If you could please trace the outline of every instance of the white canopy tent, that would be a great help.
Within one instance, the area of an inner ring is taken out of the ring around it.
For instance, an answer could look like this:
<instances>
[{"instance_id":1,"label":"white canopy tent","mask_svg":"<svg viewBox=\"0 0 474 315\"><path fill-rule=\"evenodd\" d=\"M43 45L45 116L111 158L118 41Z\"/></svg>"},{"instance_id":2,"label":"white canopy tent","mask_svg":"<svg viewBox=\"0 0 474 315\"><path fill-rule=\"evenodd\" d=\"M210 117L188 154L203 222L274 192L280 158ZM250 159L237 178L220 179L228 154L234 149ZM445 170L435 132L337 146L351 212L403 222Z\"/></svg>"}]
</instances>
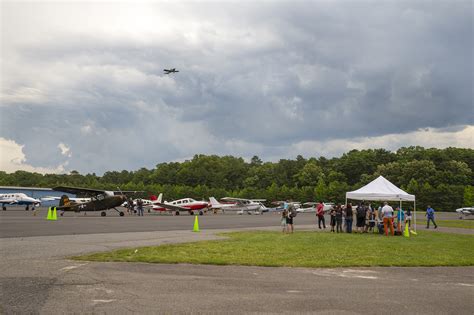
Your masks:
<instances>
[{"instance_id":1,"label":"white canopy tent","mask_svg":"<svg viewBox=\"0 0 474 315\"><path fill-rule=\"evenodd\" d=\"M416 205L415 196L407 193L396 186L382 176L380 176L374 180L366 185L362 187L357 190L346 193L346 205L347 203L347 199L362 200L392 201L400 201L400 209L403 201L412 201L414 204L414 228L416 232Z\"/></svg>"}]
</instances>

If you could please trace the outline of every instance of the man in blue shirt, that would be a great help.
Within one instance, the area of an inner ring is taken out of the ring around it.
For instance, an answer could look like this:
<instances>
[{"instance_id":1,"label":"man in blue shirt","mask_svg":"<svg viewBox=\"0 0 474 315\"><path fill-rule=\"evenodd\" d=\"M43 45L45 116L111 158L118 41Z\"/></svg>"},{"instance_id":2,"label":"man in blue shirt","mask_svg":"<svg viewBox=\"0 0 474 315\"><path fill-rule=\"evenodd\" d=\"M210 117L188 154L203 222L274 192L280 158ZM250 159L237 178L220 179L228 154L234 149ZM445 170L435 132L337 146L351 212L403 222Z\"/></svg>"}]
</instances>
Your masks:
<instances>
[{"instance_id":1,"label":"man in blue shirt","mask_svg":"<svg viewBox=\"0 0 474 315\"><path fill-rule=\"evenodd\" d=\"M437 225L434 220L434 214L435 212L433 208L429 205L428 204L426 213L427 221L427 227L425 228L429 229L430 221L430 219L433 223L435 227L436 230L437 226Z\"/></svg>"}]
</instances>

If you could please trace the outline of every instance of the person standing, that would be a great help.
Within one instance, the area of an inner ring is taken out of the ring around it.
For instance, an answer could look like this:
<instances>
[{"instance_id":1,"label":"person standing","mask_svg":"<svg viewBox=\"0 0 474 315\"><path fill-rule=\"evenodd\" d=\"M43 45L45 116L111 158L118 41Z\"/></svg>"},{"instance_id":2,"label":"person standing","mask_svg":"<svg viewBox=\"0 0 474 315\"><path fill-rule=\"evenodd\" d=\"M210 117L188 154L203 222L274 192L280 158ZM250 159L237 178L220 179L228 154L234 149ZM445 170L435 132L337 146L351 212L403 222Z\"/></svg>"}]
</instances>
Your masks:
<instances>
[{"instance_id":1,"label":"person standing","mask_svg":"<svg viewBox=\"0 0 474 315\"><path fill-rule=\"evenodd\" d=\"M364 231L366 218L367 212L366 208L364 204L365 203L360 203L356 209L356 228L358 232L363 233Z\"/></svg>"},{"instance_id":2,"label":"person standing","mask_svg":"<svg viewBox=\"0 0 474 315\"><path fill-rule=\"evenodd\" d=\"M134 207L132 198L129 198L127 202L127 211L129 215L133 215Z\"/></svg>"},{"instance_id":3,"label":"person standing","mask_svg":"<svg viewBox=\"0 0 474 315\"><path fill-rule=\"evenodd\" d=\"M322 201L319 201L319 202L316 209L316 215L318 219L318 226L320 230L321 228L321 222L323 223L323 227L324 229L326 228L325 224L324 211L324 205Z\"/></svg>"},{"instance_id":4,"label":"person standing","mask_svg":"<svg viewBox=\"0 0 474 315\"><path fill-rule=\"evenodd\" d=\"M294 231L294 225L293 220L295 216L296 218L296 209L295 209L293 204L289 204L288 207L288 213L286 218L287 228L287 233L293 233Z\"/></svg>"},{"instance_id":5,"label":"person standing","mask_svg":"<svg viewBox=\"0 0 474 315\"><path fill-rule=\"evenodd\" d=\"M138 216L142 216L144 215L143 208L143 202L141 198L137 200Z\"/></svg>"},{"instance_id":6,"label":"person standing","mask_svg":"<svg viewBox=\"0 0 474 315\"><path fill-rule=\"evenodd\" d=\"M412 220L411 210L409 207L406 212L405 223L406 224L408 224L408 227L412 228L411 227L411 218Z\"/></svg>"},{"instance_id":7,"label":"person standing","mask_svg":"<svg viewBox=\"0 0 474 315\"><path fill-rule=\"evenodd\" d=\"M336 218L336 209L335 207L331 207L330 214L330 220L331 232L335 232Z\"/></svg>"},{"instance_id":8,"label":"person standing","mask_svg":"<svg viewBox=\"0 0 474 315\"><path fill-rule=\"evenodd\" d=\"M282 233L286 233L287 231L287 219L288 213L287 209L285 209L282 211L281 218L281 223L282 229Z\"/></svg>"},{"instance_id":9,"label":"person standing","mask_svg":"<svg viewBox=\"0 0 474 315\"><path fill-rule=\"evenodd\" d=\"M335 211L336 229L337 233L341 232L342 234L342 224L343 210L340 204L337 204L336 207Z\"/></svg>"},{"instance_id":10,"label":"person standing","mask_svg":"<svg viewBox=\"0 0 474 315\"><path fill-rule=\"evenodd\" d=\"M435 212L433 208L429 205L428 204L426 214L427 220L427 224L426 228L429 229L430 221L432 221L435 227L434 226L435 230L437 228L437 224L436 224L434 219L435 215Z\"/></svg>"},{"instance_id":11,"label":"person standing","mask_svg":"<svg viewBox=\"0 0 474 315\"><path fill-rule=\"evenodd\" d=\"M376 208L372 208L370 204L367 216L368 214L368 226L367 231L369 231L373 232L375 226L377 214L375 213L377 212Z\"/></svg>"},{"instance_id":12,"label":"person standing","mask_svg":"<svg viewBox=\"0 0 474 315\"><path fill-rule=\"evenodd\" d=\"M386 202L385 201L382 211L383 222L385 235L388 236L388 228L390 228L391 235L393 236L394 234L393 220L392 222L394 212L393 208Z\"/></svg>"},{"instance_id":13,"label":"person standing","mask_svg":"<svg viewBox=\"0 0 474 315\"><path fill-rule=\"evenodd\" d=\"M352 233L352 232L353 212L351 203L348 203L345 210L345 216L346 232L348 233Z\"/></svg>"},{"instance_id":14,"label":"person standing","mask_svg":"<svg viewBox=\"0 0 474 315\"><path fill-rule=\"evenodd\" d=\"M405 214L402 208L398 207L396 208L397 212L397 231L401 233L401 227L403 221L404 223L405 215Z\"/></svg>"}]
</instances>

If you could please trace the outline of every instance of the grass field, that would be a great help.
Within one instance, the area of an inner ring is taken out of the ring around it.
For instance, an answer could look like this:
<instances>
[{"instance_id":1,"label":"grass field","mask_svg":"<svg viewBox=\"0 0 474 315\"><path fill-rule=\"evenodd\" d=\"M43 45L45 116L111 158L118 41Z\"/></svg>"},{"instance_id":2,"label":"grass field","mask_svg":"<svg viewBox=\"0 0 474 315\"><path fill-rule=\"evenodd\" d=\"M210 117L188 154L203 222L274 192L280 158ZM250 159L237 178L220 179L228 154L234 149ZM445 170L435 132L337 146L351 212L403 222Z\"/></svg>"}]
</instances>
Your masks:
<instances>
[{"instance_id":1,"label":"grass field","mask_svg":"<svg viewBox=\"0 0 474 315\"><path fill-rule=\"evenodd\" d=\"M327 267L372 266L470 266L474 265L474 237L470 235L463 235L443 233L419 232L417 236L406 238L399 236L391 237L369 234L337 234L303 231L288 235L277 232L257 232L237 232L224 234L230 239L215 241L206 241L194 243L177 244L119 250L111 252L93 254L73 258L78 260L163 263L180 263L226 265L284 266L293 267Z\"/></svg>"},{"instance_id":2,"label":"grass field","mask_svg":"<svg viewBox=\"0 0 474 315\"><path fill-rule=\"evenodd\" d=\"M457 219L459 220L435 220L438 226L443 227L466 228L464 229L474 229L474 220L461 220ZM417 223L419 228L423 228L426 227L426 219L417 219ZM430 228L434 227L433 226L432 222L430 222Z\"/></svg>"}]
</instances>

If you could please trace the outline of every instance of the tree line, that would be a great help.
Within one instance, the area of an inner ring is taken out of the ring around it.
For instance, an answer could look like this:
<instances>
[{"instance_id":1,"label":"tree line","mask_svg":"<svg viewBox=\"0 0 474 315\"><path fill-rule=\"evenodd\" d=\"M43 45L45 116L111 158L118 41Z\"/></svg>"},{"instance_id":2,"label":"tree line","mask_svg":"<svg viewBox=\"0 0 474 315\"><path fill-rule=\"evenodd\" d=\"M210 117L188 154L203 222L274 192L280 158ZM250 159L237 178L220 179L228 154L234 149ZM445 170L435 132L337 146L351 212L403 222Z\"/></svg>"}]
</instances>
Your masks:
<instances>
[{"instance_id":1,"label":"tree line","mask_svg":"<svg viewBox=\"0 0 474 315\"><path fill-rule=\"evenodd\" d=\"M101 177L94 173L83 175L76 171L65 174L43 174L20 171L12 173L0 172L0 186L49 187L63 185L112 190L138 190L147 192L144 196L163 192L165 199L169 200L186 197L198 199L206 199L210 196L220 197L229 196L245 198L263 198L268 200L329 201L341 203L345 201L345 193L359 188L381 175L409 193L416 195L418 208L424 208L429 204L439 211L452 211L462 206L474 206L474 150L458 148L435 149L413 146L401 148L394 152L383 149L352 150L339 157L328 159L324 157L306 159L300 155L294 159L282 159L277 162L264 162L256 155L248 163L242 158L230 156L204 155L195 155L192 159L181 162L159 163L152 169L142 168L135 171L107 171Z\"/></svg>"}]
</instances>

